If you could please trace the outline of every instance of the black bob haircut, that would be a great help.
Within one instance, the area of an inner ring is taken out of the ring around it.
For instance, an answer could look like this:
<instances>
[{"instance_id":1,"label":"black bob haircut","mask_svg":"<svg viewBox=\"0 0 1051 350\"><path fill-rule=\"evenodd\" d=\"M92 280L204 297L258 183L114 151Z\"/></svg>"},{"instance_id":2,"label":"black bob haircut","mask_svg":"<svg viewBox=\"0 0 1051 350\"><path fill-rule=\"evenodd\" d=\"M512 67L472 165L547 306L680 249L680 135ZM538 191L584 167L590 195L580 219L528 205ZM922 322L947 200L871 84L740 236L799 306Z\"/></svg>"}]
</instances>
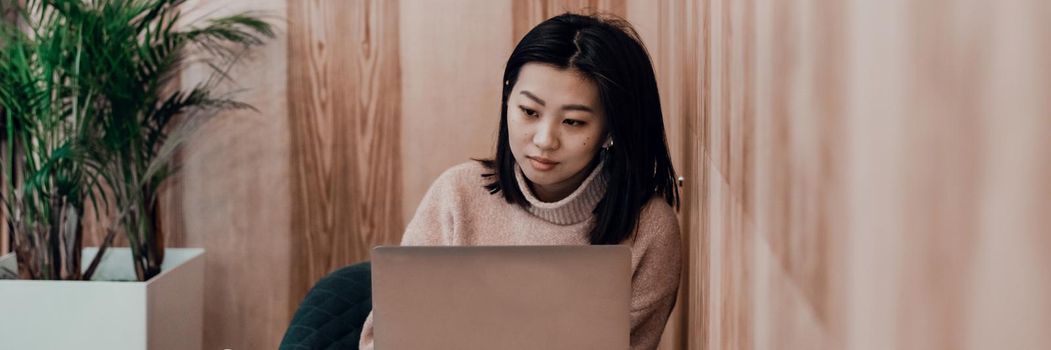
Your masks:
<instances>
[{"instance_id":1,"label":"black bob haircut","mask_svg":"<svg viewBox=\"0 0 1051 350\"><path fill-rule=\"evenodd\" d=\"M667 145L657 84L651 61L638 35L628 22L615 17L582 15L567 13L546 20L529 31L515 47L505 66L498 141L494 158L479 161L494 173L482 175L495 181L484 186L492 195L501 192L507 201L525 207L529 206L515 179L515 161L509 145L507 117L507 102L522 66L528 63L546 64L561 69L577 70L597 86L606 119L607 131L614 141L613 146L597 155L605 161L603 169L608 177L607 191L593 211L596 219L589 235L590 245L620 244L635 233L642 207L655 195L659 195L674 208L679 208L679 194Z\"/></svg>"}]
</instances>

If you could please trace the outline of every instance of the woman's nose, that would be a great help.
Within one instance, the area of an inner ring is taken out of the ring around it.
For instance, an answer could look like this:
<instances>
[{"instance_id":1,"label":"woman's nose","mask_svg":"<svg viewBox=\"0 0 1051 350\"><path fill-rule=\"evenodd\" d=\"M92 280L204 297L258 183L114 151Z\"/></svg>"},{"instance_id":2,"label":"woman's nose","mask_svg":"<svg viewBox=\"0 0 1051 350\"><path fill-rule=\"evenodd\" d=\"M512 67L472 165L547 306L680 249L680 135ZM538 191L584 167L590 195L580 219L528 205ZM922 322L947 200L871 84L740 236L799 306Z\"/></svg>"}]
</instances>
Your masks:
<instances>
[{"instance_id":1,"label":"woman's nose","mask_svg":"<svg viewBox=\"0 0 1051 350\"><path fill-rule=\"evenodd\" d=\"M549 124L551 123L541 123L533 136L533 143L539 148L545 150L550 150L557 149L559 145L557 132L557 127Z\"/></svg>"}]
</instances>

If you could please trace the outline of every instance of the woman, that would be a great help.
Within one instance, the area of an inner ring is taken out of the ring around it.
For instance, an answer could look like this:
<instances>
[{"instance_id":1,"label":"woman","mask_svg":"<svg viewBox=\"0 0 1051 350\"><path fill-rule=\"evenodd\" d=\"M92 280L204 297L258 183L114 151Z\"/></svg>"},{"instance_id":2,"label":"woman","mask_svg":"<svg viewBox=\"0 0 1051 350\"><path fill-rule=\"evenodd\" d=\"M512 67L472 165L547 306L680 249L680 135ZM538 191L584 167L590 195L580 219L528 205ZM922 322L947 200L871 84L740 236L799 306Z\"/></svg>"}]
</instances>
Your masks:
<instances>
[{"instance_id":1,"label":"woman","mask_svg":"<svg viewBox=\"0 0 1051 350\"><path fill-rule=\"evenodd\" d=\"M651 62L635 31L625 21L564 13L534 27L515 48L505 67L499 138L494 159L467 162L445 171L427 192L403 236L402 245L548 245L629 244L632 254L631 349L655 349L675 300L680 278L681 260L679 229L674 207L678 207L679 195L666 143L658 92ZM360 348L371 349L373 341L371 314L363 327Z\"/></svg>"}]
</instances>

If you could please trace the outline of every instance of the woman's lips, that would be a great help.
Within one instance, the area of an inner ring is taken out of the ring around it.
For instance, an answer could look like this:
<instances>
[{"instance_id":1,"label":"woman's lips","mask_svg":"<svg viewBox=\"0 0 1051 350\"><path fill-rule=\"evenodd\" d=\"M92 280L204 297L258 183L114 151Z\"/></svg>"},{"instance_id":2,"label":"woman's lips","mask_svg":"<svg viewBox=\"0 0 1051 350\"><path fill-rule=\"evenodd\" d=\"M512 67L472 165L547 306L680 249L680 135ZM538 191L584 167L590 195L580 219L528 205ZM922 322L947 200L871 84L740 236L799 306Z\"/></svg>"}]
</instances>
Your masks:
<instances>
[{"instance_id":1,"label":"woman's lips","mask_svg":"<svg viewBox=\"0 0 1051 350\"><path fill-rule=\"evenodd\" d=\"M558 163L545 158L535 157L527 157L530 161L532 167L539 171L548 171L554 168Z\"/></svg>"}]
</instances>

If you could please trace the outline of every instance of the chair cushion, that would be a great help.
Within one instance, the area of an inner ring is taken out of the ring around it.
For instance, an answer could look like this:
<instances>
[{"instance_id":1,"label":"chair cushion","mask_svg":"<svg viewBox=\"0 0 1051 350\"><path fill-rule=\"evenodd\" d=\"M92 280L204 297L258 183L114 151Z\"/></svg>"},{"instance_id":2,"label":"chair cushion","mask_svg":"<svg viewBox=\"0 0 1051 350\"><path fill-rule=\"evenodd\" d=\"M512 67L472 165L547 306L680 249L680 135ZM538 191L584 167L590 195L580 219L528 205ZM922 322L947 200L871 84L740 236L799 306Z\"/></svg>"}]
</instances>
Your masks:
<instances>
[{"instance_id":1,"label":"chair cushion","mask_svg":"<svg viewBox=\"0 0 1051 350\"><path fill-rule=\"evenodd\" d=\"M331 273L316 283L303 300L294 316L279 349L357 349L362 327L372 308L371 287L371 268L370 261L344 267Z\"/></svg>"}]
</instances>

